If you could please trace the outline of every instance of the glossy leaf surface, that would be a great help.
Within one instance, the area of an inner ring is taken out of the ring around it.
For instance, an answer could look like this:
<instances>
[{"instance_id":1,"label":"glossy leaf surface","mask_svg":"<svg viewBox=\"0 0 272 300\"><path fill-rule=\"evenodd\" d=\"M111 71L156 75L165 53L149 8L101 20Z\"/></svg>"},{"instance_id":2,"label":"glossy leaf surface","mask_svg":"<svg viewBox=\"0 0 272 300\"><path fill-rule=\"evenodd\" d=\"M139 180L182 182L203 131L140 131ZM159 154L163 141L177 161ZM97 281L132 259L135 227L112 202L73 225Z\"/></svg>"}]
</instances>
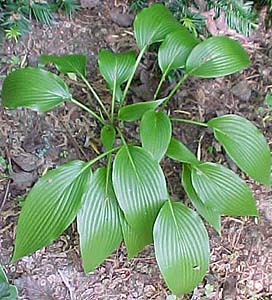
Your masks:
<instances>
[{"instance_id":1,"label":"glossy leaf surface","mask_svg":"<svg viewBox=\"0 0 272 300\"><path fill-rule=\"evenodd\" d=\"M204 204L198 196L192 184L191 177L191 171L189 166L185 164L183 164L182 179L182 184L187 195L196 209L199 214L210 224L213 226L216 231L220 234L221 226L221 216L220 216L219 212L217 212L215 208L211 208L204 205Z\"/></svg>"},{"instance_id":2,"label":"glossy leaf surface","mask_svg":"<svg viewBox=\"0 0 272 300\"><path fill-rule=\"evenodd\" d=\"M196 168L192 169L192 183L196 192L199 197L207 207L217 210L220 214L236 216L243 216L245 215L254 216L258 215L256 207L256 204L251 191L243 180L239 176L229 169L221 165L207 162L199 165Z\"/></svg>"},{"instance_id":3,"label":"glossy leaf surface","mask_svg":"<svg viewBox=\"0 0 272 300\"><path fill-rule=\"evenodd\" d=\"M165 98L157 100L154 101L140 102L125 106L120 109L118 115L119 120L126 121L133 121L141 119L145 112L149 110L153 110L157 108L160 104L162 104L165 99Z\"/></svg>"},{"instance_id":4,"label":"glossy leaf surface","mask_svg":"<svg viewBox=\"0 0 272 300\"><path fill-rule=\"evenodd\" d=\"M119 207L113 190L111 181L108 182L108 187L107 189L106 168L100 168L94 173L86 192L83 197L83 204L78 214L77 219L78 229L80 237L80 245L84 268L86 273L90 272L107 258L119 245L122 239L122 233L119 218Z\"/></svg>"},{"instance_id":5,"label":"glossy leaf surface","mask_svg":"<svg viewBox=\"0 0 272 300\"><path fill-rule=\"evenodd\" d=\"M158 162L154 160L150 154L142 148L134 146L123 146L118 152L114 161L113 170L113 184L118 201L128 223L138 234L145 236L144 240L152 241L152 231L153 225L159 210L167 197L167 192L165 178Z\"/></svg>"},{"instance_id":6,"label":"glossy leaf surface","mask_svg":"<svg viewBox=\"0 0 272 300\"><path fill-rule=\"evenodd\" d=\"M195 47L190 54L187 60L186 65L186 72L190 74L198 77L207 78L211 78L223 76L232 74L237 72L241 70L247 66L250 62L248 55L244 49L239 43L232 39L224 36L217 36L206 39Z\"/></svg>"},{"instance_id":7,"label":"glossy leaf surface","mask_svg":"<svg viewBox=\"0 0 272 300\"><path fill-rule=\"evenodd\" d=\"M134 22L134 29L136 41L139 48L142 49L146 46L148 46L153 43L161 41L165 38L168 33L175 31L181 28L180 24L166 7L162 4L154 4L146 8L145 8L139 13L137 15Z\"/></svg>"},{"instance_id":8,"label":"glossy leaf surface","mask_svg":"<svg viewBox=\"0 0 272 300\"><path fill-rule=\"evenodd\" d=\"M77 54L66 54L64 55L58 55L60 56L54 55L41 55L39 59L39 63L43 65L44 65L50 62L55 64L58 70L63 73L73 73L80 74L85 77L86 77L86 72L87 58L85 55Z\"/></svg>"},{"instance_id":9,"label":"glossy leaf surface","mask_svg":"<svg viewBox=\"0 0 272 300\"><path fill-rule=\"evenodd\" d=\"M19 217L17 228L15 248L13 257L13 261L31 253L47 245L57 238L73 221L82 203L82 197L90 176L90 168L86 167L86 163L81 161L72 161L50 171L40 178L28 195L26 199Z\"/></svg>"},{"instance_id":10,"label":"glossy leaf surface","mask_svg":"<svg viewBox=\"0 0 272 300\"><path fill-rule=\"evenodd\" d=\"M144 149L148 151L152 155L155 160L160 161L166 153L171 138L172 130L171 123L169 117L163 112L157 112L150 110L145 113L141 121L140 128L140 133L142 145Z\"/></svg>"},{"instance_id":11,"label":"glossy leaf surface","mask_svg":"<svg viewBox=\"0 0 272 300\"><path fill-rule=\"evenodd\" d=\"M72 97L67 86L61 78L50 72L40 69L27 67L29 68L19 69L14 71L8 75L4 81L2 91L2 97L3 105L9 108L26 107L39 111L44 112L49 110L69 99Z\"/></svg>"},{"instance_id":12,"label":"glossy leaf surface","mask_svg":"<svg viewBox=\"0 0 272 300\"><path fill-rule=\"evenodd\" d=\"M209 240L207 232L198 214L181 203L171 203L168 201L163 206L156 220L154 227L154 242L156 258L161 272L168 286L172 292L178 295L191 292L203 278L208 269L209 259Z\"/></svg>"},{"instance_id":13,"label":"glossy leaf surface","mask_svg":"<svg viewBox=\"0 0 272 300\"><path fill-rule=\"evenodd\" d=\"M227 115L211 119L208 123L208 125L213 128L215 137L224 147L228 154L240 168L250 176L259 182L269 185L270 183L271 156L268 144L264 136L253 123L242 117L235 115Z\"/></svg>"},{"instance_id":14,"label":"glossy leaf surface","mask_svg":"<svg viewBox=\"0 0 272 300\"><path fill-rule=\"evenodd\" d=\"M158 53L158 60L160 68L163 74L168 74L172 70L184 67L187 59L189 55L192 50L200 41L184 27L180 26L182 27L177 31L172 32L168 34L163 42L160 47Z\"/></svg>"}]
</instances>

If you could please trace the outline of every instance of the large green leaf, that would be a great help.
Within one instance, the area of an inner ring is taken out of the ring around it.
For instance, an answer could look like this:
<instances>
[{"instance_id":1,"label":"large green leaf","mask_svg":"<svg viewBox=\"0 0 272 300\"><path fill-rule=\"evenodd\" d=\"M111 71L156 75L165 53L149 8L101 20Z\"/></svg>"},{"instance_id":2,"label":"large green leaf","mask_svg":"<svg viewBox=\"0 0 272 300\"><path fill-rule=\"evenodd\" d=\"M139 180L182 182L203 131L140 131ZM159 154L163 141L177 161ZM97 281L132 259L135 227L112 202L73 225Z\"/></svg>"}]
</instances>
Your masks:
<instances>
[{"instance_id":1,"label":"large green leaf","mask_svg":"<svg viewBox=\"0 0 272 300\"><path fill-rule=\"evenodd\" d=\"M72 161L50 171L40 178L28 195L24 204L18 221L15 248L13 258L14 261L39 249L47 245L59 236L73 221L82 203L82 197L89 179L90 173L90 168L82 161Z\"/></svg>"},{"instance_id":2,"label":"large green leaf","mask_svg":"<svg viewBox=\"0 0 272 300\"><path fill-rule=\"evenodd\" d=\"M122 232L124 240L128 254L128 259L130 259L137 255L144 247L150 243L150 240L148 236L148 238L143 234L139 234L128 224L122 211L120 209L120 216L119 214L122 231Z\"/></svg>"},{"instance_id":3,"label":"large green leaf","mask_svg":"<svg viewBox=\"0 0 272 300\"><path fill-rule=\"evenodd\" d=\"M168 33L175 31L181 28L180 23L176 20L168 9L162 4L154 4L149 7L144 9L139 13L137 15L134 22L134 29L136 41L139 48L142 49L146 46L148 46L153 43L161 41L165 38Z\"/></svg>"},{"instance_id":4,"label":"large green leaf","mask_svg":"<svg viewBox=\"0 0 272 300\"><path fill-rule=\"evenodd\" d=\"M159 210L167 197L166 181L158 162L154 160L150 154L142 148L134 146L123 146L118 152L115 159L113 167L113 184L119 204L125 215L125 217L129 224L137 233L145 236L144 240L152 241L152 231L153 225Z\"/></svg>"},{"instance_id":5,"label":"large green leaf","mask_svg":"<svg viewBox=\"0 0 272 300\"><path fill-rule=\"evenodd\" d=\"M44 65L50 62L55 64L58 70L63 73L73 73L80 74L85 77L86 77L86 72L87 58L85 55L77 54L66 54L64 55L58 55L60 56L54 55L41 55L39 59L39 63L43 65Z\"/></svg>"},{"instance_id":6,"label":"large green leaf","mask_svg":"<svg viewBox=\"0 0 272 300\"><path fill-rule=\"evenodd\" d=\"M118 115L119 120L126 121L133 121L141 119L145 112L149 110L153 110L157 108L158 106L164 102L165 98L159 100L144 102L140 102L129 105L123 107L119 110Z\"/></svg>"},{"instance_id":7,"label":"large green leaf","mask_svg":"<svg viewBox=\"0 0 272 300\"><path fill-rule=\"evenodd\" d=\"M207 232L198 214L181 203L171 203L169 199L162 208L156 220L154 227L154 242L156 258L161 272L168 286L172 292L178 295L187 293L192 291L203 278L208 269L209 259L209 240Z\"/></svg>"},{"instance_id":8,"label":"large green leaf","mask_svg":"<svg viewBox=\"0 0 272 300\"><path fill-rule=\"evenodd\" d=\"M157 112L150 110L145 113L141 121L140 128L140 133L142 145L144 149L151 153L154 159L160 161L166 153L171 137L172 131L171 122L168 116L163 112Z\"/></svg>"},{"instance_id":9,"label":"large green leaf","mask_svg":"<svg viewBox=\"0 0 272 300\"><path fill-rule=\"evenodd\" d=\"M195 155L181 142L174 138L171 138L166 154L169 157L175 160L185 163L196 165L200 163L197 159Z\"/></svg>"},{"instance_id":10,"label":"large green leaf","mask_svg":"<svg viewBox=\"0 0 272 300\"><path fill-rule=\"evenodd\" d=\"M236 174L232 171L221 165L210 163L203 163L192 169L192 184L198 196L203 202L205 206L217 210L220 214L238 216L250 215L254 216L258 215L256 207L256 204L251 191L243 180Z\"/></svg>"},{"instance_id":11,"label":"large green leaf","mask_svg":"<svg viewBox=\"0 0 272 300\"><path fill-rule=\"evenodd\" d=\"M16 70L6 77L3 83L2 96L3 105L9 108L26 107L43 112L47 111L62 103L66 100L68 100L72 97L66 84L59 77L52 73L41 69L27 67L29 68L20 69Z\"/></svg>"},{"instance_id":12,"label":"large green leaf","mask_svg":"<svg viewBox=\"0 0 272 300\"><path fill-rule=\"evenodd\" d=\"M216 231L220 234L221 226L221 217L219 213L217 212L215 208L206 207L196 193L192 184L191 177L191 171L190 167L186 164L183 164L182 179L182 184L187 195L193 204L199 214L210 224L214 227Z\"/></svg>"},{"instance_id":13,"label":"large green leaf","mask_svg":"<svg viewBox=\"0 0 272 300\"><path fill-rule=\"evenodd\" d=\"M271 156L269 147L262 133L249 121L242 117L235 115L227 115L211 119L208 123L208 125L213 128L215 137L224 147L229 156L233 159L240 168L250 176L259 182L269 185L270 183Z\"/></svg>"},{"instance_id":14,"label":"large green leaf","mask_svg":"<svg viewBox=\"0 0 272 300\"><path fill-rule=\"evenodd\" d=\"M102 128L101 133L101 141L103 145L104 146L106 151L111 150L115 141L116 133L115 128L111 125L106 125Z\"/></svg>"},{"instance_id":15,"label":"large green leaf","mask_svg":"<svg viewBox=\"0 0 272 300\"><path fill-rule=\"evenodd\" d=\"M206 78L210 78L223 76L227 75L232 74L241 70L249 64L250 62L248 55L244 49L239 43L234 40L224 36L215 36L217 37L212 37L205 40L199 44L193 49L188 58L186 64L186 71L190 74L199 77Z\"/></svg>"},{"instance_id":16,"label":"large green leaf","mask_svg":"<svg viewBox=\"0 0 272 300\"><path fill-rule=\"evenodd\" d=\"M158 60L160 68L163 74L167 75L171 70L180 68L184 67L187 59L189 55L192 50L200 41L184 27L181 26L179 30L168 34L163 42L160 47L158 53Z\"/></svg>"},{"instance_id":17,"label":"large green leaf","mask_svg":"<svg viewBox=\"0 0 272 300\"><path fill-rule=\"evenodd\" d=\"M83 205L78 214L77 219L78 229L80 237L80 245L84 269L86 273L90 272L112 253L112 251L120 245L122 238L122 233L119 218L119 207L113 190L111 181L108 182L108 186L107 188L106 168L100 168L94 173L87 190L83 197Z\"/></svg>"},{"instance_id":18,"label":"large green leaf","mask_svg":"<svg viewBox=\"0 0 272 300\"><path fill-rule=\"evenodd\" d=\"M99 51L98 61L99 69L101 74L106 81L112 92L114 92L117 100L120 100L122 92L120 87L122 83L128 80L133 72L136 61L136 54L132 51L124 53L113 53L107 49L103 49Z\"/></svg>"}]
</instances>

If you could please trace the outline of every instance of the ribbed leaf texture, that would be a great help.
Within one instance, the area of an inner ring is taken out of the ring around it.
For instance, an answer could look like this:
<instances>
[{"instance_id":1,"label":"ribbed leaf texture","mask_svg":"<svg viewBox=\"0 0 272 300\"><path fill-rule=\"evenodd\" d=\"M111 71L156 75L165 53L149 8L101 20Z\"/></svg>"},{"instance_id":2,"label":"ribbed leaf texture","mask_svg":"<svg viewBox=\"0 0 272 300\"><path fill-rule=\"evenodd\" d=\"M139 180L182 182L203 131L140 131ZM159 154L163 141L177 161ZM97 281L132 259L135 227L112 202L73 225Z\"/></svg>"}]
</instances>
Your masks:
<instances>
[{"instance_id":1,"label":"ribbed leaf texture","mask_svg":"<svg viewBox=\"0 0 272 300\"><path fill-rule=\"evenodd\" d=\"M166 155L172 159L185 163L196 165L200 163L197 159L195 155L181 142L178 140L174 138L171 138L166 154Z\"/></svg>"},{"instance_id":2,"label":"ribbed leaf texture","mask_svg":"<svg viewBox=\"0 0 272 300\"><path fill-rule=\"evenodd\" d=\"M86 163L81 161L72 161L50 171L40 178L28 195L26 199L19 217L17 228L15 247L13 258L14 261L39 249L49 244L61 234L73 221L82 203L82 197L90 176L90 168L86 167Z\"/></svg>"},{"instance_id":3,"label":"ribbed leaf texture","mask_svg":"<svg viewBox=\"0 0 272 300\"><path fill-rule=\"evenodd\" d=\"M146 8L145 8L139 13L137 15L134 22L134 31L137 44L140 49L142 49L146 46L148 46L153 43L161 41L165 38L168 33L178 30L182 27L180 24L166 7L162 4L154 4Z\"/></svg>"},{"instance_id":4,"label":"ribbed leaf texture","mask_svg":"<svg viewBox=\"0 0 272 300\"><path fill-rule=\"evenodd\" d=\"M86 72L87 58L85 55L77 54L65 54L67 55L62 55L58 56L54 55L41 55L39 59L39 63L43 65L44 65L50 62L55 64L58 70L63 73L73 73L80 74L85 77L86 77Z\"/></svg>"},{"instance_id":5,"label":"ribbed leaf texture","mask_svg":"<svg viewBox=\"0 0 272 300\"><path fill-rule=\"evenodd\" d=\"M209 240L207 232L198 214L181 203L172 203L168 201L163 206L156 220L154 227L154 242L156 258L161 272L170 290L177 295L184 294L192 291L203 278L208 269L209 259Z\"/></svg>"},{"instance_id":6,"label":"ribbed leaf texture","mask_svg":"<svg viewBox=\"0 0 272 300\"><path fill-rule=\"evenodd\" d=\"M107 172L106 168L100 168L94 173L86 192L83 197L83 205L78 214L77 218L78 230L80 237L80 247L83 260L84 269L86 273L90 272L107 258L119 245L122 239L122 233L119 218L119 208L112 186L111 180L110 179L107 185Z\"/></svg>"},{"instance_id":7,"label":"ribbed leaf texture","mask_svg":"<svg viewBox=\"0 0 272 300\"><path fill-rule=\"evenodd\" d=\"M3 83L2 94L2 101L3 105L9 108L26 107L39 111L44 112L49 110L69 99L72 97L67 86L63 80L54 74L50 72L40 69L27 67L29 68L20 69L16 70L6 77Z\"/></svg>"},{"instance_id":8,"label":"ribbed leaf texture","mask_svg":"<svg viewBox=\"0 0 272 300\"><path fill-rule=\"evenodd\" d=\"M193 49L188 58L186 64L186 72L190 74L198 77L207 78L211 78L223 76L232 74L237 72L241 70L247 66L250 62L248 55L244 49L239 43L232 39L224 36L215 36L217 37L212 37L205 40L199 44Z\"/></svg>"},{"instance_id":9,"label":"ribbed leaf texture","mask_svg":"<svg viewBox=\"0 0 272 300\"><path fill-rule=\"evenodd\" d=\"M111 150L115 141L116 133L115 128L111 125L104 125L101 131L101 141L103 145L104 146L106 151Z\"/></svg>"},{"instance_id":10,"label":"ribbed leaf texture","mask_svg":"<svg viewBox=\"0 0 272 300\"><path fill-rule=\"evenodd\" d=\"M227 115L211 119L208 123L208 125L213 128L216 139L221 143L228 154L242 170L254 179L261 183L268 185L270 184L271 156L268 144L265 138L255 125L244 118L236 115Z\"/></svg>"},{"instance_id":11,"label":"ribbed leaf texture","mask_svg":"<svg viewBox=\"0 0 272 300\"><path fill-rule=\"evenodd\" d=\"M126 121L133 121L141 119L145 112L149 110L153 110L157 108L160 104L162 104L165 99L165 98L159 100L144 102L140 102L129 105L127 105L123 107L119 110L118 115L119 120Z\"/></svg>"},{"instance_id":12,"label":"ribbed leaf texture","mask_svg":"<svg viewBox=\"0 0 272 300\"><path fill-rule=\"evenodd\" d=\"M189 165L185 164L183 164L182 179L182 184L187 195L196 209L199 214L210 224L213 226L216 231L220 234L221 226L221 217L219 213L220 212L217 212L215 208L211 208L206 206L205 205L198 196L192 184L191 177L191 169Z\"/></svg>"},{"instance_id":13,"label":"ribbed leaf texture","mask_svg":"<svg viewBox=\"0 0 272 300\"><path fill-rule=\"evenodd\" d=\"M144 240L152 241L152 228L159 210L164 202L167 198L167 193L165 177L160 167L158 162L154 160L150 154L142 148L134 146L123 146L118 152L114 161L113 170L113 184L118 201L128 223L138 234L145 236Z\"/></svg>"},{"instance_id":14,"label":"ribbed leaf texture","mask_svg":"<svg viewBox=\"0 0 272 300\"><path fill-rule=\"evenodd\" d=\"M128 259L130 259L137 255L144 247L150 243L150 238L142 234L137 233L128 223L126 220L124 215L122 211L120 211L120 221L122 229L122 232L124 240L128 254Z\"/></svg>"},{"instance_id":15,"label":"ribbed leaf texture","mask_svg":"<svg viewBox=\"0 0 272 300\"><path fill-rule=\"evenodd\" d=\"M101 74L104 78L110 88L112 92L114 92L117 100L120 100L122 92L121 91L120 85L129 79L130 76L134 70L134 68L136 61L136 57L134 52L132 51L124 53L113 53L107 49L103 49L99 52L98 61L99 69Z\"/></svg>"},{"instance_id":16,"label":"ribbed leaf texture","mask_svg":"<svg viewBox=\"0 0 272 300\"><path fill-rule=\"evenodd\" d=\"M143 116L140 126L140 133L142 145L144 149L151 153L151 154L155 160L160 161L166 153L171 138L172 130L171 123L169 117L163 112L156 112L152 110L146 112Z\"/></svg>"},{"instance_id":17,"label":"ribbed leaf texture","mask_svg":"<svg viewBox=\"0 0 272 300\"><path fill-rule=\"evenodd\" d=\"M222 215L243 216L258 216L256 204L251 191L243 180L236 174L232 171L221 165L212 163L204 163L192 169L192 184L198 196L206 206L217 211Z\"/></svg>"},{"instance_id":18,"label":"ribbed leaf texture","mask_svg":"<svg viewBox=\"0 0 272 300\"><path fill-rule=\"evenodd\" d=\"M163 42L160 47L158 53L158 60L160 68L163 74L168 74L172 70L184 67L187 59L189 55L192 50L200 41L184 27L181 27L178 31L172 32L168 34Z\"/></svg>"}]
</instances>

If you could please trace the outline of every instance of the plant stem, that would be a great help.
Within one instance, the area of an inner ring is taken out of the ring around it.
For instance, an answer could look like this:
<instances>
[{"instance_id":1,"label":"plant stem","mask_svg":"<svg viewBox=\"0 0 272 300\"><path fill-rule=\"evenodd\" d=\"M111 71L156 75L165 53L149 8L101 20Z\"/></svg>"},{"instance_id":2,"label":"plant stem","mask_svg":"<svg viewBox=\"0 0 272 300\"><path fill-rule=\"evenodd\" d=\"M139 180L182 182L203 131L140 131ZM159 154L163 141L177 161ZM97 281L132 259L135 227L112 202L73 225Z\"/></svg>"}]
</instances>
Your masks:
<instances>
[{"instance_id":1,"label":"plant stem","mask_svg":"<svg viewBox=\"0 0 272 300\"><path fill-rule=\"evenodd\" d=\"M93 111L77 100L73 98L72 97L71 102L72 102L86 111L98 120L104 125L105 125L105 124L104 120Z\"/></svg>"},{"instance_id":2,"label":"plant stem","mask_svg":"<svg viewBox=\"0 0 272 300\"><path fill-rule=\"evenodd\" d=\"M116 95L116 82L114 82L113 92L112 95L111 110L111 122L113 122L114 116L115 99Z\"/></svg>"},{"instance_id":3,"label":"plant stem","mask_svg":"<svg viewBox=\"0 0 272 300\"><path fill-rule=\"evenodd\" d=\"M171 118L172 121L183 122L183 123L187 123L200 126L205 127L209 127L208 124L201 122L191 120L180 118Z\"/></svg>"},{"instance_id":4,"label":"plant stem","mask_svg":"<svg viewBox=\"0 0 272 300\"><path fill-rule=\"evenodd\" d=\"M157 97L162 85L165 80L166 76L166 73L163 73L159 83L155 92L153 100L156 100Z\"/></svg>"},{"instance_id":5,"label":"plant stem","mask_svg":"<svg viewBox=\"0 0 272 300\"><path fill-rule=\"evenodd\" d=\"M148 45L146 45L140 52L138 56L132 72L131 75L128 80L125 88L123 94L122 98L120 102L120 107L122 106L125 99L130 86L133 78L137 69L138 66L145 52L148 47Z\"/></svg>"},{"instance_id":6,"label":"plant stem","mask_svg":"<svg viewBox=\"0 0 272 300\"><path fill-rule=\"evenodd\" d=\"M109 119L110 119L110 116L108 112L105 107L100 98L94 89L85 77L81 74L80 75L81 79L82 79L93 95L94 97L97 101Z\"/></svg>"},{"instance_id":7,"label":"plant stem","mask_svg":"<svg viewBox=\"0 0 272 300\"><path fill-rule=\"evenodd\" d=\"M92 165L96 162L103 158L104 157L120 149L123 146L119 146L115 147L101 154L95 158L89 161L85 167L86 168L90 167Z\"/></svg>"},{"instance_id":8,"label":"plant stem","mask_svg":"<svg viewBox=\"0 0 272 300\"><path fill-rule=\"evenodd\" d=\"M169 101L179 88L184 82L188 77L190 75L186 73L185 75L184 73L184 76L180 78L180 79L176 85L169 94L166 98L160 110L163 110Z\"/></svg>"}]
</instances>

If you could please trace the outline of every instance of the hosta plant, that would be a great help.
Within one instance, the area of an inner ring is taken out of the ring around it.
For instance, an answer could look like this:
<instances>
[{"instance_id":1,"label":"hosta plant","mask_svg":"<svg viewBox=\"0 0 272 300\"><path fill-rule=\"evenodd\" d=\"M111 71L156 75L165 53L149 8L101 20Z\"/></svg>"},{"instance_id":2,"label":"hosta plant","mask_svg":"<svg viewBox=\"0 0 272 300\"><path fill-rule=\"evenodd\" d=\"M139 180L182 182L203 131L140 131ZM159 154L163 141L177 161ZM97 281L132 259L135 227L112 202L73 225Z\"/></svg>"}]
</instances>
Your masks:
<instances>
[{"instance_id":1,"label":"hosta plant","mask_svg":"<svg viewBox=\"0 0 272 300\"><path fill-rule=\"evenodd\" d=\"M16 300L17 298L17 288L13 285L9 284L8 279L3 268L0 263L0 299L3 300Z\"/></svg>"},{"instance_id":2,"label":"hosta plant","mask_svg":"<svg viewBox=\"0 0 272 300\"><path fill-rule=\"evenodd\" d=\"M210 252L208 234L203 222L210 223L219 234L221 215L244 216L258 216L253 195L246 183L236 174L225 166L216 163L200 161L177 137L172 137L172 124L185 122L212 129L215 137L242 171L260 183L270 185L270 150L264 137L252 122L238 115L226 115L214 118L205 123L169 115L165 109L171 98L188 77L213 78L238 72L250 63L247 53L240 44L230 38L219 36L203 40L197 39L176 21L168 10L161 4L154 4L138 13L134 23L134 32L139 51L137 57L134 52L116 53L104 49L99 52L98 61L99 70L106 82L112 97L111 105L107 106L86 79L86 56L75 54L58 56L44 55L40 57L40 68L29 68L19 69L8 75L3 84L2 97L4 106L8 108L27 107L44 113L65 102L71 102L85 110L101 125L101 154L88 161L74 160L47 172L34 186L27 197L18 221L13 261L31 253L50 243L60 235L76 218L84 269L87 273L92 271L124 241L130 259L148 244L154 243L156 259L162 274L170 290L177 295L192 291L203 278L208 269ZM153 43L159 43L158 62L162 75L153 99L126 105L129 89L136 70L144 54ZM161 164L165 155L182 164L181 183L192 204L193 208L171 198ZM73 73L84 82L92 94L96 110L86 106L72 95L63 79L43 68L49 62L54 64L60 73ZM181 68L185 74L165 98L158 97L164 81L170 71ZM128 141L125 130L127 122L135 122L140 131L139 138L135 131L135 141ZM93 164L99 161L101 166L94 171Z\"/></svg>"}]
</instances>

